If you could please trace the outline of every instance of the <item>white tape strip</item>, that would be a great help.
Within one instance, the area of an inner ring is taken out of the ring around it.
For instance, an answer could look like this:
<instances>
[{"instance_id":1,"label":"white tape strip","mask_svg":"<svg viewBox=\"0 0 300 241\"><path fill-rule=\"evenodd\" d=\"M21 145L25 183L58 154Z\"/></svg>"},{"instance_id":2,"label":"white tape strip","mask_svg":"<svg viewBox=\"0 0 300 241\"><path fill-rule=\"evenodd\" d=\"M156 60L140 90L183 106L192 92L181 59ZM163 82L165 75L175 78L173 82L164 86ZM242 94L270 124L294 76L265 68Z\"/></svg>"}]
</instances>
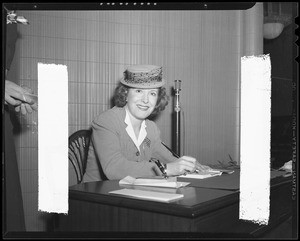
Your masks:
<instances>
[{"instance_id":1,"label":"white tape strip","mask_svg":"<svg viewBox=\"0 0 300 241\"><path fill-rule=\"evenodd\" d=\"M67 66L61 65L38 63L38 94L39 98L38 109L38 141L39 189L38 198L39 196L39 211L62 213L68 213L68 175L65 174L68 173L68 77Z\"/></svg>"},{"instance_id":2,"label":"white tape strip","mask_svg":"<svg viewBox=\"0 0 300 241\"><path fill-rule=\"evenodd\" d=\"M271 109L271 68L269 55L263 55L261 56L256 56L242 57L241 62L241 123L240 162L241 166L240 187L240 219L247 220L260 224L268 225L270 212L269 208L270 204L270 143Z\"/></svg>"}]
</instances>

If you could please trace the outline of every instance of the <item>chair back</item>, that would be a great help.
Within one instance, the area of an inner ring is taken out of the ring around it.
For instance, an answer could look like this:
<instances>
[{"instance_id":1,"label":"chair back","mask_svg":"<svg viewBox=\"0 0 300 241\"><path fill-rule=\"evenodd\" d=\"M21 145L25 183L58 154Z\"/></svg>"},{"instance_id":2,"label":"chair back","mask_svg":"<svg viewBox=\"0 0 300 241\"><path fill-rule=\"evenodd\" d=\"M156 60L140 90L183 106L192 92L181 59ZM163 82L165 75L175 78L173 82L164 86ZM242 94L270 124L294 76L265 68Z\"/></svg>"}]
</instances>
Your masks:
<instances>
[{"instance_id":1,"label":"chair back","mask_svg":"<svg viewBox=\"0 0 300 241\"><path fill-rule=\"evenodd\" d=\"M76 175L78 184L82 182L82 179L85 172L86 168L88 153L90 142L92 132L91 128L86 130L79 130L72 134L69 138L69 144L68 157L74 168Z\"/></svg>"}]
</instances>

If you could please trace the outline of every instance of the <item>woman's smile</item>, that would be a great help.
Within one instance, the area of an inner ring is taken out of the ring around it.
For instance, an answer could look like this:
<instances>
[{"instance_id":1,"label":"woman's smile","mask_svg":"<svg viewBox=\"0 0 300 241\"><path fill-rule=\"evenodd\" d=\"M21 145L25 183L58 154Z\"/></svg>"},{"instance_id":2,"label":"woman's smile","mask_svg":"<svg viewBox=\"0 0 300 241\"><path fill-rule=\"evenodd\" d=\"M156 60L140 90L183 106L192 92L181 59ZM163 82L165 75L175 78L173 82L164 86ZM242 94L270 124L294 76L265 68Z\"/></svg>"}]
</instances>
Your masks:
<instances>
[{"instance_id":1,"label":"woman's smile","mask_svg":"<svg viewBox=\"0 0 300 241\"><path fill-rule=\"evenodd\" d=\"M143 111L146 111L151 107L147 106L141 105L137 104L137 107Z\"/></svg>"}]
</instances>

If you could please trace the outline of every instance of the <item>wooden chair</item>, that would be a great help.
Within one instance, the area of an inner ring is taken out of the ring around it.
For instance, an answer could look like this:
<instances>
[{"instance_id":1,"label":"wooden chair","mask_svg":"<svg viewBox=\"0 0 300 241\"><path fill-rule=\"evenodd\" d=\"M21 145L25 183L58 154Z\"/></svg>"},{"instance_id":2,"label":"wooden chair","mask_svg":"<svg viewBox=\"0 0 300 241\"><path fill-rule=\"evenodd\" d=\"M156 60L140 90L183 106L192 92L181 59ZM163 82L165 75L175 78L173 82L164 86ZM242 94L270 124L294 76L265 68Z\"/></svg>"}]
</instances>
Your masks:
<instances>
[{"instance_id":1,"label":"wooden chair","mask_svg":"<svg viewBox=\"0 0 300 241\"><path fill-rule=\"evenodd\" d=\"M77 184L81 183L84 174L86 169L87 160L89 147L92 131L91 129L87 129L83 130L79 130L69 136L69 142L68 157L70 162L71 162L77 177ZM53 213L51 218L49 220L47 226L47 231L57 231L59 226L59 220L60 216L63 216L63 214ZM70 177L70 172L69 174L69 179Z\"/></svg>"},{"instance_id":2,"label":"wooden chair","mask_svg":"<svg viewBox=\"0 0 300 241\"><path fill-rule=\"evenodd\" d=\"M72 134L69 138L69 146L68 157L74 168L77 178L77 182L78 184L82 182L82 179L86 169L87 159L90 142L92 132L91 128L86 130L79 130Z\"/></svg>"}]
</instances>

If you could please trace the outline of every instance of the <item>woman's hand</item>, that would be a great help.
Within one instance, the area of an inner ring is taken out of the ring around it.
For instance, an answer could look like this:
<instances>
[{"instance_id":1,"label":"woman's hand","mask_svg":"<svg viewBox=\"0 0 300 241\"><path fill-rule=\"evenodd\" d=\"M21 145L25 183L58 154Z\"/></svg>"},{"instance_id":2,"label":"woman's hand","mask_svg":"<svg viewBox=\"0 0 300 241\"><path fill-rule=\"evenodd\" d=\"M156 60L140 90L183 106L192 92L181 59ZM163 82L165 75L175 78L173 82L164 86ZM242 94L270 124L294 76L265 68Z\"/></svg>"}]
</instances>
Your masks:
<instances>
[{"instance_id":1,"label":"woman's hand","mask_svg":"<svg viewBox=\"0 0 300 241\"><path fill-rule=\"evenodd\" d=\"M207 171L209 171L213 169L208 166L204 165L203 165L198 162L196 162L196 169L200 171L204 171L202 172Z\"/></svg>"},{"instance_id":2,"label":"woman's hand","mask_svg":"<svg viewBox=\"0 0 300 241\"><path fill-rule=\"evenodd\" d=\"M197 162L195 158L188 156L183 156L179 158L177 158L179 159L173 162L167 163L166 171L168 176L177 175L181 175L188 172L193 172L197 169L196 164Z\"/></svg>"},{"instance_id":3,"label":"woman's hand","mask_svg":"<svg viewBox=\"0 0 300 241\"><path fill-rule=\"evenodd\" d=\"M188 156L182 156L176 161L169 163L167 163L166 171L168 176L179 175L181 175L187 173L192 173L196 171L197 170L202 172L212 170L209 166L203 165L198 162L195 158Z\"/></svg>"}]
</instances>

